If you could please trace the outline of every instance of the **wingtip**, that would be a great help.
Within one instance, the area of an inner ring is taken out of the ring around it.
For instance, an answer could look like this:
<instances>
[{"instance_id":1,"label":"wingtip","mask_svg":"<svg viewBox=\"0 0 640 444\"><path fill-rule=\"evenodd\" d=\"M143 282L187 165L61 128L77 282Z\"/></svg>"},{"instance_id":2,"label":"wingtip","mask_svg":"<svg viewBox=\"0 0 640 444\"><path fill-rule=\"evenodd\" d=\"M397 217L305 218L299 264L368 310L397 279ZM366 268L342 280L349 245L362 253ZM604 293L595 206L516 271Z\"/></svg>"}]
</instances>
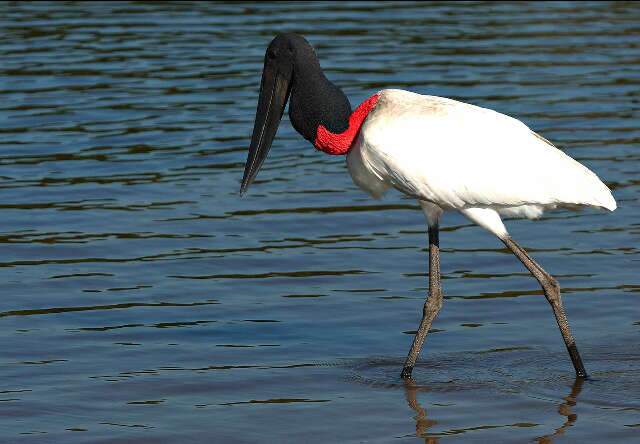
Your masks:
<instances>
[{"instance_id":1,"label":"wingtip","mask_svg":"<svg viewBox=\"0 0 640 444\"><path fill-rule=\"evenodd\" d=\"M617 209L617 204L616 200L611 192L611 190L607 190L609 191L608 195L607 204L605 207L606 208L610 211L613 211Z\"/></svg>"},{"instance_id":2,"label":"wingtip","mask_svg":"<svg viewBox=\"0 0 640 444\"><path fill-rule=\"evenodd\" d=\"M617 208L617 203L615 199L611 193L609 191L609 195L605 202L602 203L602 207L612 212L616 210Z\"/></svg>"}]
</instances>

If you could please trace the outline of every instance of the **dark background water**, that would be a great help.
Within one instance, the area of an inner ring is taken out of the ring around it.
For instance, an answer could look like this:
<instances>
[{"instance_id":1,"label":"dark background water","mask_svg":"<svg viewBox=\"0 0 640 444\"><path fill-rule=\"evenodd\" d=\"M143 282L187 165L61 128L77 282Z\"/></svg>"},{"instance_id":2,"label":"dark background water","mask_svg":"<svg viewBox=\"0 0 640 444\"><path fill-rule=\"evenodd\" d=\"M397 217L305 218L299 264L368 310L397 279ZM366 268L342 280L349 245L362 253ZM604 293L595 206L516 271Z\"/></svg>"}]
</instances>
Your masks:
<instances>
[{"instance_id":1,"label":"dark background water","mask_svg":"<svg viewBox=\"0 0 640 444\"><path fill-rule=\"evenodd\" d=\"M633 3L417 4L340 2L311 4L1 3L0 8L0 400L0 440L7 442L438 442L634 442L640 434L640 280L639 276L640 7ZM239 199L238 190L254 115L264 50L271 38L279 31L303 32L315 46L328 76L345 89L354 105L381 88L393 87L463 100L516 116L592 169L612 188L620 208L613 213L557 211L538 221L507 221L510 232L562 283L568 315L592 381L576 382L553 316L535 281L497 239L455 214L445 215L441 237L445 304L414 373L416 386L404 386L397 377L420 315L427 285L426 226L415 202L392 192L384 201L372 201L352 184L342 159L319 154L284 121L268 161L246 198Z\"/></svg>"}]
</instances>

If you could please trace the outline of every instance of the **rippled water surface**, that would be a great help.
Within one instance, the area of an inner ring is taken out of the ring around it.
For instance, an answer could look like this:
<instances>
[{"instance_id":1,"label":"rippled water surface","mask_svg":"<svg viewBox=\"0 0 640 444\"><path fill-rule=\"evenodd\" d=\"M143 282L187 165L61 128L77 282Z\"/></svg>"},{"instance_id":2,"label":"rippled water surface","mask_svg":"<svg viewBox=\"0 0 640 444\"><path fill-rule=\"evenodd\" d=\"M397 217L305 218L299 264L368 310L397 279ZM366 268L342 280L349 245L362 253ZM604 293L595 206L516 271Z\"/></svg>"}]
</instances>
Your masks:
<instances>
[{"instance_id":1,"label":"rippled water surface","mask_svg":"<svg viewBox=\"0 0 640 444\"><path fill-rule=\"evenodd\" d=\"M635 442L640 432L640 280L639 275L640 7L633 3L423 4L360 3L280 4L146 3L0 3L0 332L0 440L7 442L552 442ZM576 381L550 309L536 283L498 240L454 213L444 218L441 238L445 304L414 373L416 383L403 385L398 375L419 319L427 285L426 226L415 202L392 192L383 201L373 201L352 184L342 158L321 155L293 131L286 117L264 169L246 197L239 199L238 190L253 120L265 46L279 31L303 32L316 47L328 76L345 89L354 105L381 88L394 87L466 101L516 116L598 173L612 189L620 208L613 213L557 211L538 221L507 221L511 234L559 279L572 326L592 380Z\"/></svg>"}]
</instances>

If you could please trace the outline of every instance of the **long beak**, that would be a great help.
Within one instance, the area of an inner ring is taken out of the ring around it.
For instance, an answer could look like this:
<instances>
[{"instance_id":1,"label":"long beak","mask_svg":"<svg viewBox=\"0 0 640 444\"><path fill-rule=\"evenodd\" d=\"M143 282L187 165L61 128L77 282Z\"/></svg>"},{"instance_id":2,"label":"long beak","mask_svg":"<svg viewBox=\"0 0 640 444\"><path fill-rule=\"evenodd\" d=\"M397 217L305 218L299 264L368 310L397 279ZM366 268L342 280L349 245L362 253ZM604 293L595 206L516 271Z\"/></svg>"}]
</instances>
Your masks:
<instances>
[{"instance_id":1,"label":"long beak","mask_svg":"<svg viewBox=\"0 0 640 444\"><path fill-rule=\"evenodd\" d=\"M264 68L262 78L260 94L257 108L254 127L239 195L244 194L255 178L267 155L274 139L288 99L292 74L292 67L266 62Z\"/></svg>"}]
</instances>

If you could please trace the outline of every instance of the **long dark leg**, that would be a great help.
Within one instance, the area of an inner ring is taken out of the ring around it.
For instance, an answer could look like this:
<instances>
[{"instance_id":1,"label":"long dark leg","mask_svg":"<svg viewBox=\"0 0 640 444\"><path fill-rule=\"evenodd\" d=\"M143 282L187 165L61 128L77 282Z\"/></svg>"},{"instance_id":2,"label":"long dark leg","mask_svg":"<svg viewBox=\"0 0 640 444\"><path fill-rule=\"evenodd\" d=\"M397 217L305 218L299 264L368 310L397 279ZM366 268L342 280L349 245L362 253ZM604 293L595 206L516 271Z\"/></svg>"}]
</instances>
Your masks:
<instances>
[{"instance_id":1,"label":"long dark leg","mask_svg":"<svg viewBox=\"0 0 640 444\"><path fill-rule=\"evenodd\" d=\"M436 317L442 306L443 300L440 283L439 235L439 225L436 223L429 226L429 293L423 309L423 316L418 330L415 336L409 353L406 359L401 375L405 379L411 377L412 371L434 318Z\"/></svg>"},{"instance_id":2,"label":"long dark leg","mask_svg":"<svg viewBox=\"0 0 640 444\"><path fill-rule=\"evenodd\" d=\"M518 258L532 274L541 285L546 298L553 310L558 325L578 377L587 378L587 374L585 369L574 339L571 333L567 318L562 303L560 293L560 287L557 281L532 259L526 251L521 247L510 237L502 239L505 244Z\"/></svg>"}]
</instances>

